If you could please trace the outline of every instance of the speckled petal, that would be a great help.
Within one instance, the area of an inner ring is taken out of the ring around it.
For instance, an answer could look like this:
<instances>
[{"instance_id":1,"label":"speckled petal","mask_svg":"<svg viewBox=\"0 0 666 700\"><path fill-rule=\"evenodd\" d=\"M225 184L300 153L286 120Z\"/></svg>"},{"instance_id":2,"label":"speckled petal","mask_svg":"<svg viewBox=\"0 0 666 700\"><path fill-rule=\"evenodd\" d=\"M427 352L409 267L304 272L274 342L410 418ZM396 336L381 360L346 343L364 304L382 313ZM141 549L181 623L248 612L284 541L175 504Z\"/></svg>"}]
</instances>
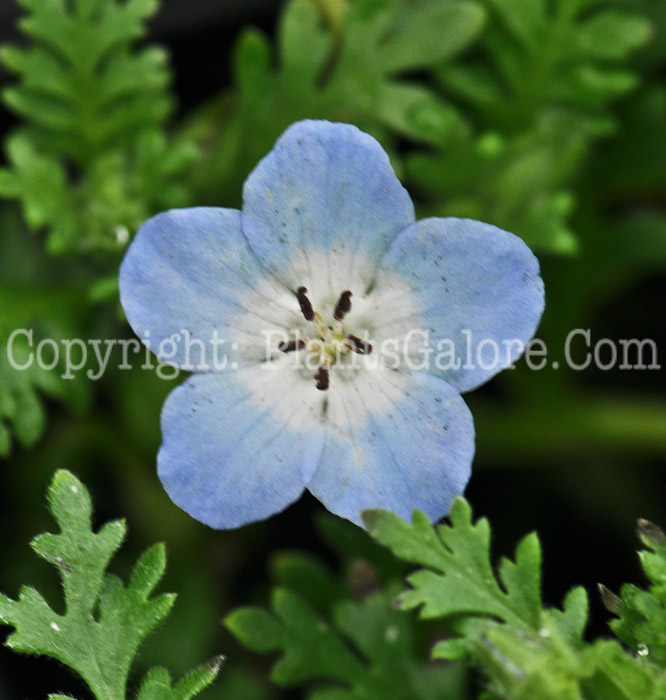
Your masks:
<instances>
[{"instance_id":1,"label":"speckled petal","mask_svg":"<svg viewBox=\"0 0 666 700\"><path fill-rule=\"evenodd\" d=\"M313 389L312 381L282 368L269 369L259 366L233 372L194 375L169 395L162 413L163 443L158 456L158 474L171 499L194 518L214 528L228 529L266 518L282 510L299 498L319 463L323 442L323 431L319 422L323 395ZM289 391L285 392L285 380L289 380Z\"/></svg>"},{"instance_id":2,"label":"speckled petal","mask_svg":"<svg viewBox=\"0 0 666 700\"><path fill-rule=\"evenodd\" d=\"M362 510L372 508L389 509L409 520L413 509L422 509L433 521L447 514L454 498L462 493L469 479L474 447L474 429L470 411L458 392L441 379L427 374L378 369L361 373L345 383L334 373L329 391L326 418L326 444L320 465L307 488L331 511L360 525Z\"/></svg>"},{"instance_id":3,"label":"speckled petal","mask_svg":"<svg viewBox=\"0 0 666 700\"><path fill-rule=\"evenodd\" d=\"M283 331L299 323L298 308L292 293L273 279L269 279L249 248L240 226L240 214L237 210L213 208L192 208L170 211L153 217L141 227L124 258L119 277L121 302L131 326L137 334L161 359L190 371L212 371L263 360L266 343L264 333Z\"/></svg>"},{"instance_id":4,"label":"speckled petal","mask_svg":"<svg viewBox=\"0 0 666 700\"><path fill-rule=\"evenodd\" d=\"M352 125L306 120L292 125L280 138L273 149L248 177L244 187L243 228L252 248L265 267L293 290L302 285L311 289L314 302L340 294L352 280L360 279L359 287L368 286L372 281L379 258L389 242L396 234L414 221L414 211L410 197L397 178L385 153L378 142Z\"/></svg>"},{"instance_id":5,"label":"speckled petal","mask_svg":"<svg viewBox=\"0 0 666 700\"><path fill-rule=\"evenodd\" d=\"M382 262L374 295L390 297L391 290L384 288L383 273L388 272L401 275L412 290L419 310L410 319L401 319L400 330L403 334L409 326L426 331L431 349L427 371L441 377L461 392L476 388L516 360L534 334L544 309L544 288L537 259L520 238L491 225L467 219L432 218L417 222L395 238ZM412 352L420 362L426 357L421 348Z\"/></svg>"}]
</instances>

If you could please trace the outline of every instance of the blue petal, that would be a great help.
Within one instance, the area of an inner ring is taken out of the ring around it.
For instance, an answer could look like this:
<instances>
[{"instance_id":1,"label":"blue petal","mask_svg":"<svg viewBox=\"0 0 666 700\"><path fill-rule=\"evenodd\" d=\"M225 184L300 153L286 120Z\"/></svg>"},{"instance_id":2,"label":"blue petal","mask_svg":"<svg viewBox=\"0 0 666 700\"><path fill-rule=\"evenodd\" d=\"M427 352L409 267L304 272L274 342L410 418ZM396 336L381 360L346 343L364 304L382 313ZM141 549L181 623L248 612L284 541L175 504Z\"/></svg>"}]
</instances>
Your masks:
<instances>
[{"instance_id":1,"label":"blue petal","mask_svg":"<svg viewBox=\"0 0 666 700\"><path fill-rule=\"evenodd\" d=\"M212 208L192 208L166 212L151 219L142 226L127 253L121 267L119 280L121 301L130 324L140 338L162 359L189 370L221 369L225 361L228 368L232 362L257 360L265 345L260 331L290 326L297 317L297 307L290 292L265 279L265 273L249 248L240 227L240 211ZM196 341L201 341L205 350L205 356ZM233 342L239 346L236 353L232 349ZM218 341L217 354L214 349L215 337ZM175 343L168 342L173 336Z\"/></svg>"},{"instance_id":2,"label":"blue petal","mask_svg":"<svg viewBox=\"0 0 666 700\"><path fill-rule=\"evenodd\" d=\"M363 387L355 380L347 386L332 381L328 399L326 445L319 468L307 487L330 511L361 525L361 511L370 508L388 509L409 520L414 509L422 509L433 521L447 514L454 498L462 493L469 479L474 448L474 430L471 414L459 393L439 378L423 373L406 374L384 370L390 376L378 379L369 372ZM384 406L378 410L378 402Z\"/></svg>"},{"instance_id":3,"label":"blue petal","mask_svg":"<svg viewBox=\"0 0 666 700\"><path fill-rule=\"evenodd\" d=\"M236 372L193 375L168 397L162 412L163 443L158 456L158 474L172 501L198 520L217 529L233 528L274 515L299 498L318 463L323 443L323 432L313 415L318 409L310 400L300 401L300 395L291 396L280 391L279 381L286 376L292 383L292 395L299 390L291 373L252 368ZM314 400L323 400L308 378L306 394Z\"/></svg>"},{"instance_id":4,"label":"blue petal","mask_svg":"<svg viewBox=\"0 0 666 700\"><path fill-rule=\"evenodd\" d=\"M390 240L400 231L414 221L413 203L393 172L387 155L375 139L348 124L306 120L292 125L280 138L273 149L248 177L244 188L243 229L259 260L275 275L293 290L302 285L311 287L323 279L328 288L321 291L323 295L338 296L346 287L338 288L343 279L360 279L359 286L371 284L378 260Z\"/></svg>"},{"instance_id":5,"label":"blue petal","mask_svg":"<svg viewBox=\"0 0 666 700\"><path fill-rule=\"evenodd\" d=\"M534 335L544 308L544 288L537 259L519 237L491 225L471 220L450 218L432 218L417 222L395 238L381 265L376 293L381 294L382 270L400 273L410 286L422 306L421 319L414 319L429 335L429 345L433 349L428 371L441 377L461 392L475 388L515 361L522 353L524 346ZM440 354L437 363L438 342Z\"/></svg>"}]
</instances>

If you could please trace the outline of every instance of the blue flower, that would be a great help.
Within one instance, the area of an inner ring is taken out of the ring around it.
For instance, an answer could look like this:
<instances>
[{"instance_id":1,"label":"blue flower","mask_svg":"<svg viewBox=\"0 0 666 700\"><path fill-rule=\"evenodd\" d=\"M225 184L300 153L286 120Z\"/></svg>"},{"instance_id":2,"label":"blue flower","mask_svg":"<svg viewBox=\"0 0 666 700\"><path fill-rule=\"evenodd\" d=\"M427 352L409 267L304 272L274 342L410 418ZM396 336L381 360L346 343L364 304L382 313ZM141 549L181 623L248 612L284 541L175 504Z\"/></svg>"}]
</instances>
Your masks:
<instances>
[{"instance_id":1,"label":"blue flower","mask_svg":"<svg viewBox=\"0 0 666 700\"><path fill-rule=\"evenodd\" d=\"M161 359L195 373L166 400L162 415L163 442L158 457L158 474L173 501L195 518L215 528L232 528L271 516L289 506L307 489L331 511L358 524L363 508L387 508L407 518L416 507L438 520L468 483L474 448L474 421L460 394L479 386L517 358L537 327L545 301L537 260L520 238L487 224L465 219L435 218L415 221L413 203L391 168L387 155L373 138L351 125L307 120L292 125L250 175L243 190L243 210L200 208L167 211L144 223L130 247L120 271L121 300L131 326Z\"/></svg>"}]
</instances>

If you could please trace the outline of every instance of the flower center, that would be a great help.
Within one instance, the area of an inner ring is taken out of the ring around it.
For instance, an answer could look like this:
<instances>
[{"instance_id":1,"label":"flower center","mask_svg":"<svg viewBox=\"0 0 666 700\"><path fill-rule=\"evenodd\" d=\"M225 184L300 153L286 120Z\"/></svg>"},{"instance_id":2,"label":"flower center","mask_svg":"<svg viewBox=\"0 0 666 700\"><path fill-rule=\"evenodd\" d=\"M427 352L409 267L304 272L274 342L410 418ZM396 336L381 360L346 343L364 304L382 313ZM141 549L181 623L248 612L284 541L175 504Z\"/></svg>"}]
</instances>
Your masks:
<instances>
[{"instance_id":1,"label":"flower center","mask_svg":"<svg viewBox=\"0 0 666 700\"><path fill-rule=\"evenodd\" d=\"M318 368L314 377L316 389L328 390L330 381L330 369L339 359L351 352L364 355L372 353L372 344L346 332L343 321L351 309L352 292L348 290L343 291L336 305L333 315L333 325L326 325L321 315L314 310L307 294L307 287L298 287L297 296L301 311L306 321L311 323L309 337L280 342L278 349L283 352L304 351L308 353Z\"/></svg>"}]
</instances>

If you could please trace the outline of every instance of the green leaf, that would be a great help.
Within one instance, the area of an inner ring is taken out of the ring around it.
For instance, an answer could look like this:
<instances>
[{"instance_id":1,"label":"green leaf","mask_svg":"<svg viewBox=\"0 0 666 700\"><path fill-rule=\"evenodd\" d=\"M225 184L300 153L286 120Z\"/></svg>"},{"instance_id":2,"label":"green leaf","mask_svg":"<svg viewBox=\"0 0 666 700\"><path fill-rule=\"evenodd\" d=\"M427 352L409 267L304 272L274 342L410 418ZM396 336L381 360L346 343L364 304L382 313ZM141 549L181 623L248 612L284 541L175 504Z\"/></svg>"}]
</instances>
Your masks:
<instances>
[{"instance_id":1,"label":"green leaf","mask_svg":"<svg viewBox=\"0 0 666 700\"><path fill-rule=\"evenodd\" d=\"M234 202L238 198L244 177L290 123L302 118L320 118L354 123L381 138L390 151L392 138L406 137L417 142L432 144L456 137L461 127L458 112L448 101L435 95L432 89L400 74L416 68L430 71L468 48L482 31L485 14L480 3L472 0L360 0L356 2L324 3L313 0L293 0L286 4L280 19L275 52L266 36L252 28L242 34L234 50L235 99L222 98L219 105L226 128L220 131L220 111L212 109L205 119L204 141L211 146L204 167L198 168L199 180L197 186L203 198L218 199L223 189Z\"/></svg>"},{"instance_id":2,"label":"green leaf","mask_svg":"<svg viewBox=\"0 0 666 700\"><path fill-rule=\"evenodd\" d=\"M440 86L439 97L447 101L462 100L469 108L463 123L476 125L476 129L459 130L454 138L428 142L436 148L419 148L407 156L406 173L427 198L426 216L464 216L489 221L520 236L534 249L570 255L578 251L577 234L570 223L575 210L573 193L594 144L617 131L617 121L611 109L611 102L635 89L639 81L626 62L630 53L645 45L651 34L650 24L639 15L616 9L605 2L487 0L488 16L475 53L436 68L435 75ZM498 149L485 149L489 137L502 146ZM645 176L638 166L636 175L626 176L628 182ZM651 158L659 168L663 160L653 153ZM625 169L612 166L610 172L623 173ZM623 153L632 153L622 138ZM659 140L652 137L649 153ZM641 120L638 134L642 134L645 120ZM635 159L640 167L645 160Z\"/></svg>"},{"instance_id":3,"label":"green leaf","mask_svg":"<svg viewBox=\"0 0 666 700\"><path fill-rule=\"evenodd\" d=\"M373 536L399 556L410 562L427 566L407 577L411 588L398 597L402 609L420 608L421 615L449 623L455 635L436 643L432 653L435 658L452 660L468 658L485 672L495 697L519 700L610 700L660 699L666 684L666 666L655 653L659 666L644 661L647 645L636 647L637 656L626 653L619 644L601 639L587 645L582 638L588 612L586 592L580 588L573 589L566 597L563 610L543 609L540 593L540 547L536 534L528 535L518 544L515 560L502 559L496 573L490 563L490 527L485 519L473 523L470 506L462 499L458 499L450 512L451 524L433 528L424 514L415 513L413 525L406 524L395 514L383 511L368 511L363 520ZM623 589L623 609L628 615L616 625L633 645L638 639L627 632L640 619L662 634L665 627L663 601L649 600L649 594L632 587ZM648 546L666 556L666 536L652 528L644 529L642 534ZM665 574L661 565L650 563L655 575L660 582Z\"/></svg>"},{"instance_id":4,"label":"green leaf","mask_svg":"<svg viewBox=\"0 0 666 700\"><path fill-rule=\"evenodd\" d=\"M26 47L4 46L0 58L20 80L3 91L4 103L24 121L6 145L12 170L0 173L0 196L20 200L28 224L34 229L47 229L49 251L55 254L122 249L128 241L119 231L133 232L142 221L157 210L189 203L190 191L182 175L191 165L193 144L171 143L164 133L164 125L173 108L168 91L170 76L165 51L153 45L136 49L134 44L145 35L145 21L158 9L156 0L100 0L96 2L25 2L20 3L28 13L19 24L30 42ZM145 178L145 139L151 139L150 176ZM188 151L188 157L180 160L172 154Z\"/></svg>"},{"instance_id":5,"label":"green leaf","mask_svg":"<svg viewBox=\"0 0 666 700\"><path fill-rule=\"evenodd\" d=\"M649 23L641 17L617 10L610 9L607 11L596 15L581 24L576 35L576 43L582 55L609 60L621 60L634 50L646 44L651 35L651 28Z\"/></svg>"},{"instance_id":6,"label":"green leaf","mask_svg":"<svg viewBox=\"0 0 666 700\"><path fill-rule=\"evenodd\" d=\"M271 564L271 571L272 577L279 586L287 588L304 597L319 609L328 610L332 604L343 597L345 593L342 586L337 584L328 568L316 557L303 552L293 551L281 551L273 557Z\"/></svg>"},{"instance_id":7,"label":"green leaf","mask_svg":"<svg viewBox=\"0 0 666 700\"><path fill-rule=\"evenodd\" d=\"M219 656L189 673L173 686L169 673L163 668L152 669L145 678L137 696L137 700L189 700L209 686L216 678L224 662L224 657Z\"/></svg>"},{"instance_id":8,"label":"green leaf","mask_svg":"<svg viewBox=\"0 0 666 700\"><path fill-rule=\"evenodd\" d=\"M637 526L637 532L642 542L648 548L639 552L639 559L644 572L649 581L648 589L644 590L634 585L626 584L621 588L618 617L610 622L610 626L617 636L639 654L657 662L666 668L666 638L664 634L666 627L666 536L660 528L646 520L640 519Z\"/></svg>"},{"instance_id":9,"label":"green leaf","mask_svg":"<svg viewBox=\"0 0 666 700\"><path fill-rule=\"evenodd\" d=\"M336 602L319 606L326 609L325 613L316 612L309 602L294 591L279 587L274 589L270 612L257 607L241 608L231 613L225 620L226 627L244 644L253 650L263 653L279 651L281 656L274 666L271 676L277 684L290 686L308 683L311 690L309 700L368 700L380 697L395 700L458 700L461 690L460 667L431 668L418 660L414 625L408 618L390 605L397 589L393 586L386 591L376 592L360 601L340 597L338 590ZM337 590L329 575L328 590ZM301 586L303 590L311 592L308 586Z\"/></svg>"},{"instance_id":10,"label":"green leaf","mask_svg":"<svg viewBox=\"0 0 666 700\"><path fill-rule=\"evenodd\" d=\"M562 612L555 609L550 611L553 618L563 636L573 642L577 642L582 640L589 613L589 603L587 593L583 587L577 587L569 591L564 600Z\"/></svg>"},{"instance_id":11,"label":"green leaf","mask_svg":"<svg viewBox=\"0 0 666 700\"><path fill-rule=\"evenodd\" d=\"M321 20L321 13L316 3L306 0L295 0L286 6L285 10L280 20L278 42L283 70L301 74L306 84L310 85L314 83L321 77L326 60L333 48L334 39L331 33L324 30ZM268 62L263 60L264 69L268 69Z\"/></svg>"},{"instance_id":12,"label":"green leaf","mask_svg":"<svg viewBox=\"0 0 666 700\"><path fill-rule=\"evenodd\" d=\"M528 47L534 48L542 35L543 27L546 21L546 6L544 0L488 0L488 4L497 12L502 21L513 35Z\"/></svg>"},{"instance_id":13,"label":"green leaf","mask_svg":"<svg viewBox=\"0 0 666 700\"><path fill-rule=\"evenodd\" d=\"M81 294L79 290L53 287L32 289L7 284L0 286L0 420L0 456L8 456L12 448L9 427L22 446L30 447L39 439L45 427L46 417L43 401L45 397L60 399L73 411L80 413L87 403L89 392L80 375L73 373L66 377L68 371L60 343L63 339L76 337L76 315L81 306ZM37 357L40 345L47 338L51 343L40 355L45 364L41 367Z\"/></svg>"},{"instance_id":14,"label":"green leaf","mask_svg":"<svg viewBox=\"0 0 666 700\"><path fill-rule=\"evenodd\" d=\"M466 614L482 615L538 630L541 616L540 585L540 547L535 536L526 537L518 547L515 563L504 559L500 567L499 581L495 576L490 561L490 528L485 518L473 524L471 509L464 499L456 499L451 511L451 526L442 526L435 532L424 514L415 514L412 526L407 525L398 516L387 511L372 511L364 513L364 522L374 537L393 550L395 554L412 562L427 565L428 569L418 571L407 578L413 589L402 594L399 599L402 608L409 609L422 606L421 615L429 618Z\"/></svg>"},{"instance_id":15,"label":"green leaf","mask_svg":"<svg viewBox=\"0 0 666 700\"><path fill-rule=\"evenodd\" d=\"M285 644L285 636L284 629L273 615L260 608L238 608L225 619L225 624L230 631L250 649L262 653L280 650Z\"/></svg>"},{"instance_id":16,"label":"green leaf","mask_svg":"<svg viewBox=\"0 0 666 700\"><path fill-rule=\"evenodd\" d=\"M418 6L404 17L381 47L380 59L388 72L398 72L435 66L449 60L468 46L478 35L482 28L486 17L483 7L475 3L456 0L445 0Z\"/></svg>"},{"instance_id":17,"label":"green leaf","mask_svg":"<svg viewBox=\"0 0 666 700\"><path fill-rule=\"evenodd\" d=\"M105 570L124 539L126 528L123 520L108 523L96 532L92 529L92 503L86 488L69 472L62 470L56 473L49 490L49 507L60 528L59 534L41 534L31 543L35 552L58 569L64 591L65 613L57 614L34 588L23 587L17 601L0 594L0 622L15 628L5 643L12 649L26 653L47 655L59 660L81 676L98 700L125 700L128 675L138 649L144 639L168 614L176 597L168 593L151 597L164 572L166 561L165 547L160 544L149 549L139 560L127 585ZM197 669L172 688L168 675L163 669L151 670L138 694L141 700L188 700L213 681L220 667L220 660L214 660L211 664Z\"/></svg>"}]
</instances>

